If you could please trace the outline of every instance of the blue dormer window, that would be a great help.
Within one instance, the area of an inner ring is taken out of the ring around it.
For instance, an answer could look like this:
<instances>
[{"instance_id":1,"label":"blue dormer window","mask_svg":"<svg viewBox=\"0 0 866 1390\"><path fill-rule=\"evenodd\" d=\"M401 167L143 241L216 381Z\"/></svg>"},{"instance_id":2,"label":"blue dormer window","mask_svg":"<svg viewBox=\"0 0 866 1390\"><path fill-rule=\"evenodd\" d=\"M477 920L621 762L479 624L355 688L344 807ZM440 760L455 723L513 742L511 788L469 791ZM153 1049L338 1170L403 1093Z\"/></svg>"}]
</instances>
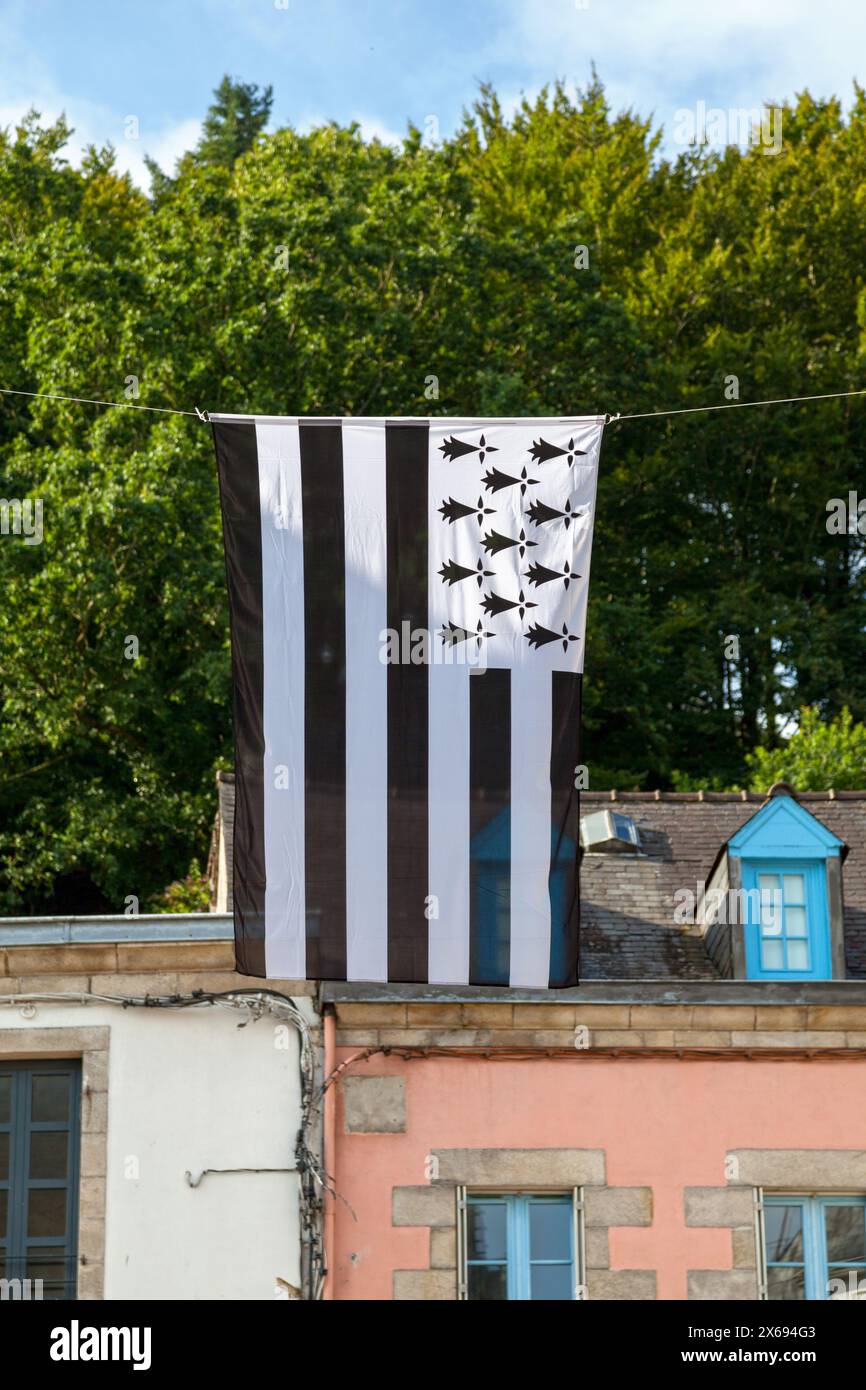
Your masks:
<instances>
[{"instance_id":1,"label":"blue dormer window","mask_svg":"<svg viewBox=\"0 0 866 1390\"><path fill-rule=\"evenodd\" d=\"M818 979L830 977L829 925L824 863L748 860L743 863L743 887L747 894L746 949L747 974L751 978L785 979L789 978Z\"/></svg>"},{"instance_id":2,"label":"blue dormer window","mask_svg":"<svg viewBox=\"0 0 866 1390\"><path fill-rule=\"evenodd\" d=\"M841 932L841 898L831 915L831 876L838 896L840 850L844 849L843 843L789 795L773 796L727 844L732 887L739 883L743 908L741 917L746 978L772 980L832 979L834 959L831 916L837 917Z\"/></svg>"}]
</instances>

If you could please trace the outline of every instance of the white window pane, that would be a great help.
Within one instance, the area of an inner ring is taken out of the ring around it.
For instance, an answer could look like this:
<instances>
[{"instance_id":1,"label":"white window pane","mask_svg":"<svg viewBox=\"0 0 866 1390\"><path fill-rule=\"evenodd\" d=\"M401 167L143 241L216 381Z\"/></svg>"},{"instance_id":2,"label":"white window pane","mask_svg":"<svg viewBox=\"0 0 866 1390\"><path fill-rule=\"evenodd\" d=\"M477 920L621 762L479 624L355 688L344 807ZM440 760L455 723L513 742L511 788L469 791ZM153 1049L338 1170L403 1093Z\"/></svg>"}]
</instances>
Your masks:
<instances>
[{"instance_id":1,"label":"white window pane","mask_svg":"<svg viewBox=\"0 0 866 1390\"><path fill-rule=\"evenodd\" d=\"M760 903L760 923L762 936L780 936L782 931L782 898L780 882L780 876L775 874L758 874L758 880Z\"/></svg>"},{"instance_id":2,"label":"white window pane","mask_svg":"<svg viewBox=\"0 0 866 1390\"><path fill-rule=\"evenodd\" d=\"M762 938L780 938L782 934L782 922L781 915L775 917L769 916L762 918L761 929Z\"/></svg>"},{"instance_id":3,"label":"white window pane","mask_svg":"<svg viewBox=\"0 0 866 1390\"><path fill-rule=\"evenodd\" d=\"M761 931L763 936L780 936L782 931L782 911L779 893L776 893L765 898L762 894L761 907Z\"/></svg>"},{"instance_id":4,"label":"white window pane","mask_svg":"<svg viewBox=\"0 0 866 1390\"><path fill-rule=\"evenodd\" d=\"M788 940L788 968L792 970L806 970L810 968L808 942L804 940Z\"/></svg>"},{"instance_id":5,"label":"white window pane","mask_svg":"<svg viewBox=\"0 0 866 1390\"><path fill-rule=\"evenodd\" d=\"M785 874L783 878L784 890L784 899L786 904L805 904L804 874Z\"/></svg>"},{"instance_id":6,"label":"white window pane","mask_svg":"<svg viewBox=\"0 0 866 1390\"><path fill-rule=\"evenodd\" d=\"M783 942L779 941L762 941L761 952L762 968L766 970L780 970L784 968Z\"/></svg>"},{"instance_id":7,"label":"white window pane","mask_svg":"<svg viewBox=\"0 0 866 1390\"><path fill-rule=\"evenodd\" d=\"M786 933L789 937L805 937L807 933L807 926L806 911L804 907L798 906L794 907L786 907L784 920Z\"/></svg>"}]
</instances>

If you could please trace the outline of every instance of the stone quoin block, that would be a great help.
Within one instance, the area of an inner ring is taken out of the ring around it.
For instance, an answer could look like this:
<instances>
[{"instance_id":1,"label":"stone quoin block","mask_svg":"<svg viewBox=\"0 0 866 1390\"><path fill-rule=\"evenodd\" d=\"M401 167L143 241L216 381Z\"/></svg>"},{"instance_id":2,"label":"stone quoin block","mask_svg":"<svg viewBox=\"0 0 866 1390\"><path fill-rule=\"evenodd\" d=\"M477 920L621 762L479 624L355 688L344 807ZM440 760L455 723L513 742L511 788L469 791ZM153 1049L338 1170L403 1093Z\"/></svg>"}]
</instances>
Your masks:
<instances>
[{"instance_id":1,"label":"stone quoin block","mask_svg":"<svg viewBox=\"0 0 866 1390\"><path fill-rule=\"evenodd\" d=\"M730 1270L688 1270L688 1300L755 1301L758 1297L757 1278L755 1272L738 1269Z\"/></svg>"},{"instance_id":2,"label":"stone quoin block","mask_svg":"<svg viewBox=\"0 0 866 1390\"><path fill-rule=\"evenodd\" d=\"M456 1297L456 1276L455 1271L433 1269L429 1270L393 1270L393 1297L395 1301L454 1301Z\"/></svg>"},{"instance_id":3,"label":"stone quoin block","mask_svg":"<svg viewBox=\"0 0 866 1390\"><path fill-rule=\"evenodd\" d=\"M456 1270L457 1261L456 1244L456 1228L449 1229L440 1228L431 1230L430 1239L430 1269L443 1269Z\"/></svg>"},{"instance_id":4,"label":"stone quoin block","mask_svg":"<svg viewBox=\"0 0 866 1390\"><path fill-rule=\"evenodd\" d=\"M639 1270L604 1270L591 1272L587 1282L589 1300L651 1301L656 1299L657 1276L654 1270Z\"/></svg>"},{"instance_id":5,"label":"stone quoin block","mask_svg":"<svg viewBox=\"0 0 866 1390\"><path fill-rule=\"evenodd\" d=\"M490 1189L498 1187L565 1189L585 1184L604 1182L604 1155L600 1150L552 1149L524 1149L433 1150L433 1154L439 1160L438 1181Z\"/></svg>"},{"instance_id":6,"label":"stone quoin block","mask_svg":"<svg viewBox=\"0 0 866 1390\"><path fill-rule=\"evenodd\" d=\"M652 1189L648 1187L624 1187L588 1188L584 1192L586 1226L606 1227L625 1226L649 1226L652 1221Z\"/></svg>"},{"instance_id":7,"label":"stone quoin block","mask_svg":"<svg viewBox=\"0 0 866 1390\"><path fill-rule=\"evenodd\" d=\"M691 1227L745 1226L754 1216L754 1195L751 1187L686 1187L684 1193L685 1225Z\"/></svg>"},{"instance_id":8,"label":"stone quoin block","mask_svg":"<svg viewBox=\"0 0 866 1390\"><path fill-rule=\"evenodd\" d=\"M780 1189L790 1191L862 1191L866 1186L866 1150L752 1150L734 1150L728 1156L737 1160L739 1181L770 1189Z\"/></svg>"},{"instance_id":9,"label":"stone quoin block","mask_svg":"<svg viewBox=\"0 0 866 1390\"><path fill-rule=\"evenodd\" d=\"M455 1191L453 1186L419 1186L395 1187L392 1192L392 1225L397 1226L416 1226L445 1227L454 1226L456 1221Z\"/></svg>"},{"instance_id":10,"label":"stone quoin block","mask_svg":"<svg viewBox=\"0 0 866 1390\"><path fill-rule=\"evenodd\" d=\"M406 1129L405 1079L401 1077L391 1076L345 1077L342 1083L345 1128L347 1133L364 1134L389 1133L403 1133Z\"/></svg>"}]
</instances>

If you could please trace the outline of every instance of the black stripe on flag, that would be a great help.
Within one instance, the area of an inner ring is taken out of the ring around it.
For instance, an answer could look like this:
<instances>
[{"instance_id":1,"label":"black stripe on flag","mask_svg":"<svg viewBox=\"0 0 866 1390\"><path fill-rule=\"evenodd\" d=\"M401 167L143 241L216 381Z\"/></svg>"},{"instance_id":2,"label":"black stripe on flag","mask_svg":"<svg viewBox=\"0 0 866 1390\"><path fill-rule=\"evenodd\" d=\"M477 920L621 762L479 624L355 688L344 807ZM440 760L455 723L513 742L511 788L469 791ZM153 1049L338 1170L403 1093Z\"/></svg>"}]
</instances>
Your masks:
<instances>
[{"instance_id":1,"label":"black stripe on flag","mask_svg":"<svg viewBox=\"0 0 866 1390\"><path fill-rule=\"evenodd\" d=\"M311 979L341 980L346 978L346 655L345 628L345 547L342 430L339 422L318 422L299 425L303 526L305 656L305 815L306 975Z\"/></svg>"},{"instance_id":2,"label":"black stripe on flag","mask_svg":"<svg viewBox=\"0 0 866 1390\"><path fill-rule=\"evenodd\" d=\"M400 661L387 665L388 851L388 978L395 981L425 982L428 974L428 927L425 912L428 889L428 664L412 664L403 625L408 623L408 632L427 629L428 618L428 424L387 424L386 428L385 455L386 477L387 626L400 637Z\"/></svg>"},{"instance_id":3,"label":"black stripe on flag","mask_svg":"<svg viewBox=\"0 0 866 1390\"><path fill-rule=\"evenodd\" d=\"M265 884L262 573L261 524L256 428L253 422L220 422L213 425L221 500L231 631L235 756L234 877L233 888L236 961L239 973L265 977Z\"/></svg>"},{"instance_id":4,"label":"black stripe on flag","mask_svg":"<svg viewBox=\"0 0 866 1390\"><path fill-rule=\"evenodd\" d=\"M580 754L582 675L575 673L554 671L552 675L552 723L550 768L553 838L549 884L551 915L550 988L567 987L578 984L579 923L579 792L574 785Z\"/></svg>"},{"instance_id":5,"label":"black stripe on flag","mask_svg":"<svg viewBox=\"0 0 866 1390\"><path fill-rule=\"evenodd\" d=\"M511 670L491 668L469 676L470 721L469 780L470 807L470 937L469 984L508 985L510 977L511 899L511 840L510 817L511 787Z\"/></svg>"}]
</instances>

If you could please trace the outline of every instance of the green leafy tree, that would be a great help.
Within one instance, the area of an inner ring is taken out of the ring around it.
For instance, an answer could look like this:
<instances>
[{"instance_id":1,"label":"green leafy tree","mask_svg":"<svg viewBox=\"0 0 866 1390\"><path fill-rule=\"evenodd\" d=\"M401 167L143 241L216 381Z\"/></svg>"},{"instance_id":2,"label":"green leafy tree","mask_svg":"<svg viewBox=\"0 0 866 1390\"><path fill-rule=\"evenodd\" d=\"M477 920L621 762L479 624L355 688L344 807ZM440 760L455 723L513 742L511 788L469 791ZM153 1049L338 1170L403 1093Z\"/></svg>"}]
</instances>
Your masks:
<instances>
[{"instance_id":1,"label":"green leafy tree","mask_svg":"<svg viewBox=\"0 0 866 1390\"><path fill-rule=\"evenodd\" d=\"M832 788L839 790L861 789L866 787L866 725L854 722L850 711L845 707L834 720L823 722L818 707L804 707L799 713L799 728L783 745L772 750L760 747L747 756L751 789L765 791L776 781L786 781L798 791L814 791Z\"/></svg>"},{"instance_id":2,"label":"green leafy tree","mask_svg":"<svg viewBox=\"0 0 866 1390\"><path fill-rule=\"evenodd\" d=\"M115 170L111 149L91 150L76 170L65 160L66 122L44 125L33 112L0 141L0 386L174 408L286 414L629 414L726 402L725 385L737 377L741 401L854 388L863 382L866 292L856 267L866 264L866 99L859 88L849 111L805 93L784 107L782 151L693 149L662 159L659 131L635 112L614 113L596 76L578 92L556 84L506 117L494 91L483 87L453 137L428 148L411 126L401 150L363 139L357 126L266 132L272 92L223 79L198 147L143 194ZM40 401L0 395L0 497L43 501L43 543L0 535L0 913L118 910L130 894L149 902L206 855L214 808L213 768L231 763L229 643L219 508L210 434L195 418ZM780 734L801 706L819 706L827 729L848 709L853 728L866 722L866 536L827 533L826 506L866 477L863 402L854 400L611 423L603 446L588 622L584 722L591 787L743 784L754 757L762 785L792 747ZM845 786L831 757L820 784Z\"/></svg>"},{"instance_id":3,"label":"green leafy tree","mask_svg":"<svg viewBox=\"0 0 866 1390\"><path fill-rule=\"evenodd\" d=\"M200 163L231 167L237 159L251 148L269 120L272 106L272 89L270 85L260 91L258 85L239 82L225 75L215 92L215 99L210 107L203 123L202 135L196 150L196 157Z\"/></svg>"},{"instance_id":4,"label":"green leafy tree","mask_svg":"<svg viewBox=\"0 0 866 1390\"><path fill-rule=\"evenodd\" d=\"M193 858L188 872L184 877L171 883L160 893L155 895L148 905L148 910L155 913L196 913L210 911L210 886L207 876L202 873L198 860Z\"/></svg>"}]
</instances>

